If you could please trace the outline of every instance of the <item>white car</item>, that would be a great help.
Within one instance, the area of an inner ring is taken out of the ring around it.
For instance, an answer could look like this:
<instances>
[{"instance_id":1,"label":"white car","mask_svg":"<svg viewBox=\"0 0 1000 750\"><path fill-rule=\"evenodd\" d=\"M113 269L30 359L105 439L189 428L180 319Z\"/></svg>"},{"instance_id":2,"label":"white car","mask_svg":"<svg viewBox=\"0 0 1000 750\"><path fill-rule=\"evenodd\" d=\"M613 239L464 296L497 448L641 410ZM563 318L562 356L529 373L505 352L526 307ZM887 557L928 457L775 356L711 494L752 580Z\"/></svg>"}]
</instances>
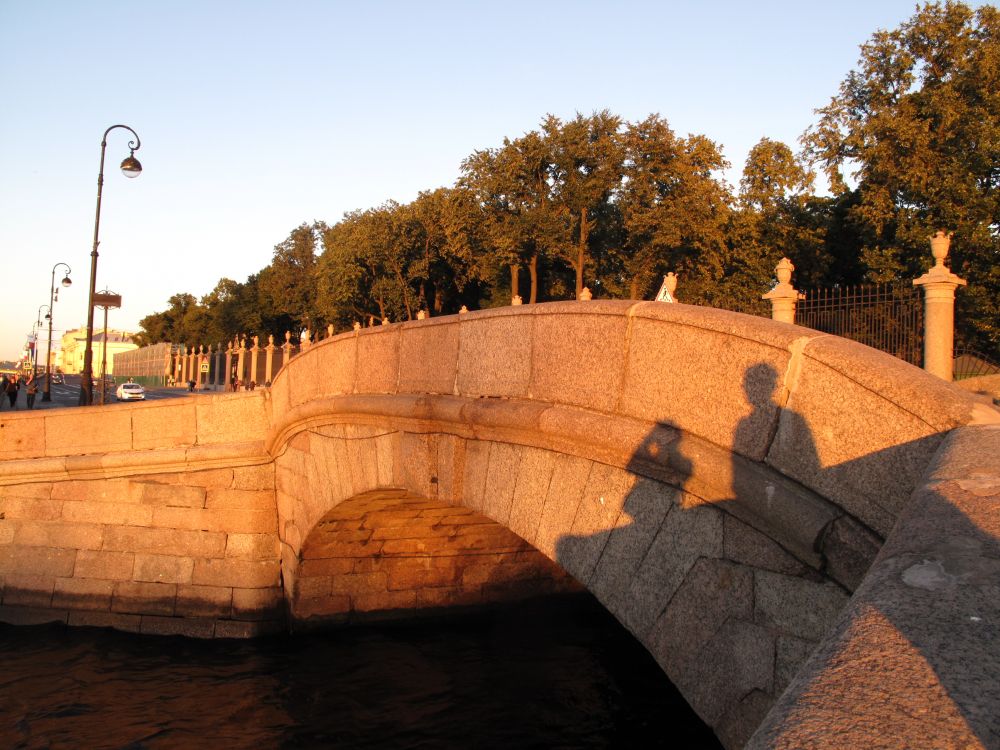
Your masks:
<instances>
[{"instance_id":1,"label":"white car","mask_svg":"<svg viewBox=\"0 0 1000 750\"><path fill-rule=\"evenodd\" d=\"M131 400L145 400L145 391L142 385L135 383L124 383L119 385L116 391L116 399L120 401Z\"/></svg>"}]
</instances>

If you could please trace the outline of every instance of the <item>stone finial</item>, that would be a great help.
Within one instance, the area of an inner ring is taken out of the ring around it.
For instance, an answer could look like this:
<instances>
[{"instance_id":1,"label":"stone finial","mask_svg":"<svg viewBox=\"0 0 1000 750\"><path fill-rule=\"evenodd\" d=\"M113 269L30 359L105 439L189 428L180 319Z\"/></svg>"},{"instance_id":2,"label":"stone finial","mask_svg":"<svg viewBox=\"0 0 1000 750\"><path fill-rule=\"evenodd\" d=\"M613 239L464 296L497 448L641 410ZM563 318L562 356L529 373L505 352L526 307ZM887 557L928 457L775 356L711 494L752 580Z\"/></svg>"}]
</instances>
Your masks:
<instances>
[{"instance_id":1,"label":"stone finial","mask_svg":"<svg viewBox=\"0 0 1000 750\"><path fill-rule=\"evenodd\" d=\"M199 354L203 355L205 351L205 349L204 345L199 345Z\"/></svg>"},{"instance_id":2,"label":"stone finial","mask_svg":"<svg viewBox=\"0 0 1000 750\"><path fill-rule=\"evenodd\" d=\"M514 295L511 301L511 305L514 306L522 305L523 303L522 297L519 295Z\"/></svg>"},{"instance_id":3,"label":"stone finial","mask_svg":"<svg viewBox=\"0 0 1000 750\"><path fill-rule=\"evenodd\" d=\"M947 234L943 231L939 231L930 239L931 251L935 261L935 267L944 266L944 260L949 254L951 238L954 234L950 233Z\"/></svg>"},{"instance_id":4,"label":"stone finial","mask_svg":"<svg viewBox=\"0 0 1000 750\"><path fill-rule=\"evenodd\" d=\"M246 346L246 336L244 335L240 342L240 348L244 349L248 348Z\"/></svg>"},{"instance_id":5,"label":"stone finial","mask_svg":"<svg viewBox=\"0 0 1000 750\"><path fill-rule=\"evenodd\" d=\"M427 315L425 311L422 309L417 311L417 320L422 320L426 319Z\"/></svg>"},{"instance_id":6,"label":"stone finial","mask_svg":"<svg viewBox=\"0 0 1000 750\"><path fill-rule=\"evenodd\" d=\"M677 276L672 272L668 272L664 277L660 288L654 300L657 301L672 303L676 302L675 290L677 286L678 280Z\"/></svg>"},{"instance_id":7,"label":"stone finial","mask_svg":"<svg viewBox=\"0 0 1000 750\"><path fill-rule=\"evenodd\" d=\"M389 325L390 322L388 317L383 317L381 320L381 326L385 326Z\"/></svg>"},{"instance_id":8,"label":"stone finial","mask_svg":"<svg viewBox=\"0 0 1000 750\"><path fill-rule=\"evenodd\" d=\"M361 323L357 321L355 321L353 325L353 330L358 332L361 328Z\"/></svg>"},{"instance_id":9,"label":"stone finial","mask_svg":"<svg viewBox=\"0 0 1000 750\"><path fill-rule=\"evenodd\" d=\"M304 344L308 345L311 340L311 332L307 327L302 333L301 339Z\"/></svg>"},{"instance_id":10,"label":"stone finial","mask_svg":"<svg viewBox=\"0 0 1000 750\"><path fill-rule=\"evenodd\" d=\"M269 348L274 346L274 338L273 334L269 334L268 337L268 346Z\"/></svg>"},{"instance_id":11,"label":"stone finial","mask_svg":"<svg viewBox=\"0 0 1000 750\"><path fill-rule=\"evenodd\" d=\"M327 329L328 338L333 336L334 334L334 328L333 324L328 324Z\"/></svg>"},{"instance_id":12,"label":"stone finial","mask_svg":"<svg viewBox=\"0 0 1000 750\"><path fill-rule=\"evenodd\" d=\"M777 282L771 290L761 297L770 301L772 306L772 320L794 324L795 320L795 308L797 301L803 297L790 283L794 265L787 257L783 257L775 268Z\"/></svg>"},{"instance_id":13,"label":"stone finial","mask_svg":"<svg viewBox=\"0 0 1000 750\"><path fill-rule=\"evenodd\" d=\"M469 312L467 306L463 304L459 311L459 314L465 314Z\"/></svg>"},{"instance_id":14,"label":"stone finial","mask_svg":"<svg viewBox=\"0 0 1000 750\"><path fill-rule=\"evenodd\" d=\"M589 288L590 287L584 287L581 291L578 298L581 301L588 301L592 300L593 296Z\"/></svg>"},{"instance_id":15,"label":"stone finial","mask_svg":"<svg viewBox=\"0 0 1000 750\"><path fill-rule=\"evenodd\" d=\"M285 335L285 340L286 344L290 344L291 334L291 332L286 330Z\"/></svg>"},{"instance_id":16,"label":"stone finial","mask_svg":"<svg viewBox=\"0 0 1000 750\"><path fill-rule=\"evenodd\" d=\"M259 347L259 336L257 335L253 335L252 338L253 344L253 348L256 349Z\"/></svg>"},{"instance_id":17,"label":"stone finial","mask_svg":"<svg viewBox=\"0 0 1000 750\"><path fill-rule=\"evenodd\" d=\"M368 327L374 327L375 323L375 321L374 316L369 316L368 323Z\"/></svg>"}]
</instances>

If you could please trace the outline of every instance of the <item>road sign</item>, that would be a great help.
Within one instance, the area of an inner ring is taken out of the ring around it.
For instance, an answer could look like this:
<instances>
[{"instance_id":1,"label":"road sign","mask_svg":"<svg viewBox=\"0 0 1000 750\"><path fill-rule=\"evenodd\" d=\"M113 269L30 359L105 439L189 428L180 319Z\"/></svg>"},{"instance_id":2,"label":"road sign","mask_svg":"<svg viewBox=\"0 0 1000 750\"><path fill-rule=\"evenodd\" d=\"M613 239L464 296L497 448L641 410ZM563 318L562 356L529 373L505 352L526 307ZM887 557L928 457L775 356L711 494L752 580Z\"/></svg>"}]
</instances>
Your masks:
<instances>
[{"instance_id":1,"label":"road sign","mask_svg":"<svg viewBox=\"0 0 1000 750\"><path fill-rule=\"evenodd\" d=\"M207 362L202 362L200 365L200 372L203 373L209 373L210 369L210 367L209 362L205 361Z\"/></svg>"},{"instance_id":2,"label":"road sign","mask_svg":"<svg viewBox=\"0 0 1000 750\"><path fill-rule=\"evenodd\" d=\"M117 308L121 308L121 295L101 292L93 294L93 305L96 307Z\"/></svg>"}]
</instances>

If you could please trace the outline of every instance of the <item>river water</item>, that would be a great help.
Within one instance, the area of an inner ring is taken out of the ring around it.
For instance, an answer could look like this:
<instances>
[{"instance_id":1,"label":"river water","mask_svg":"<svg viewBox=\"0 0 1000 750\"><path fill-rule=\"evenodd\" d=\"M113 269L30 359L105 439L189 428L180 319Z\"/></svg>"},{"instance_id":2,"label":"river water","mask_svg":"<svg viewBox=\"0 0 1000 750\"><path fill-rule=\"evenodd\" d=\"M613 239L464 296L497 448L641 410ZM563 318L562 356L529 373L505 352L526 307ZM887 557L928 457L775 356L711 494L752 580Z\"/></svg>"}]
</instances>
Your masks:
<instances>
[{"instance_id":1,"label":"river water","mask_svg":"<svg viewBox=\"0 0 1000 750\"><path fill-rule=\"evenodd\" d=\"M207 641L135 635L98 629L51 626L19 627L0 625L0 748L221 748L464 748L707 748L720 747L641 646L588 596L550 598L471 614L245 641Z\"/></svg>"}]
</instances>

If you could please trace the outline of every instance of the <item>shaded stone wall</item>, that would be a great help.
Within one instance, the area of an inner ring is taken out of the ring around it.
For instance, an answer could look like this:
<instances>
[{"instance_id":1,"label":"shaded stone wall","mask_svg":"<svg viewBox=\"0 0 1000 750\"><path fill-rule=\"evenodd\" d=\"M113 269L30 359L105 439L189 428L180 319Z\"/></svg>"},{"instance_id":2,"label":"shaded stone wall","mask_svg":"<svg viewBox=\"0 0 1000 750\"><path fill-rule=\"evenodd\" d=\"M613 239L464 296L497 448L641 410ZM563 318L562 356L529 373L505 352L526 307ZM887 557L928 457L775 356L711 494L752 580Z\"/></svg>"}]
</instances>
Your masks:
<instances>
[{"instance_id":1,"label":"shaded stone wall","mask_svg":"<svg viewBox=\"0 0 1000 750\"><path fill-rule=\"evenodd\" d=\"M309 535L300 556L298 581L290 607L297 628L311 624L388 617L453 608L507 602L560 592L581 591L582 587L559 567L508 529L469 509L415 496L403 490L370 492L344 502L324 516Z\"/></svg>"},{"instance_id":2,"label":"shaded stone wall","mask_svg":"<svg viewBox=\"0 0 1000 750\"><path fill-rule=\"evenodd\" d=\"M135 632L213 637L244 637L284 626L272 467L260 466L96 480L79 480L21 485L4 488L0 502L3 518L0 551L1 619L18 623L60 621L75 625L109 626Z\"/></svg>"}]
</instances>

